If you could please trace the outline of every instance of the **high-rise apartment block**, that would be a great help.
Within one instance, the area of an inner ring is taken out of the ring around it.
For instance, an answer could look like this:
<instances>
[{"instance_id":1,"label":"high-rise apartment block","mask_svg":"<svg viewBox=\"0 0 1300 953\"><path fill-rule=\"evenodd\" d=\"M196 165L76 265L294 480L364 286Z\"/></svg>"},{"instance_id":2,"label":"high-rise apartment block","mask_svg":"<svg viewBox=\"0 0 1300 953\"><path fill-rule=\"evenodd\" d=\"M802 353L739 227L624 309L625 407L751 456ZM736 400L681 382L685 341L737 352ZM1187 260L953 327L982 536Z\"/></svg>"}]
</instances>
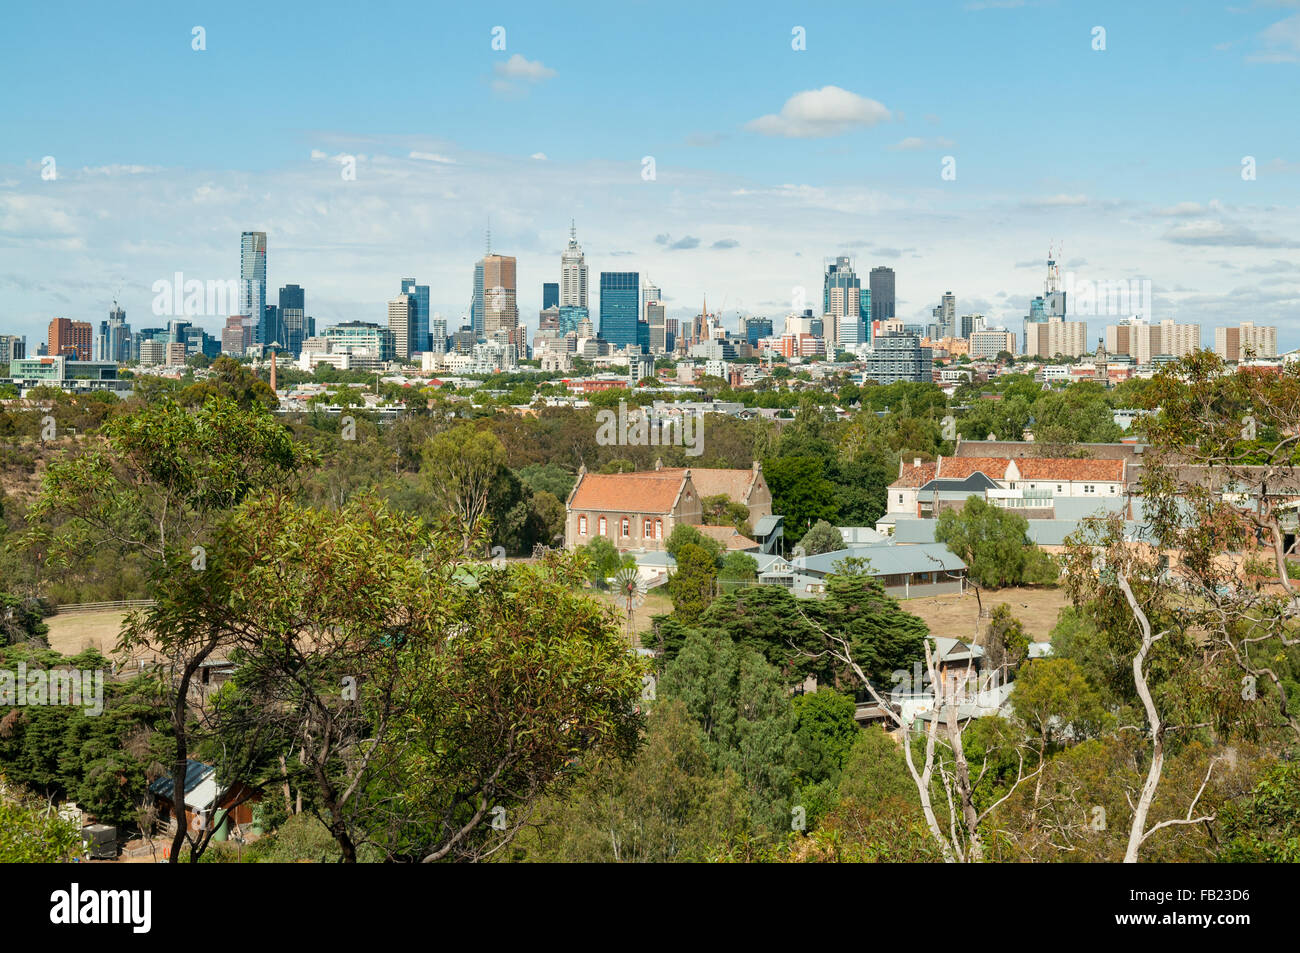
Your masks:
<instances>
[{"instance_id":1,"label":"high-rise apartment block","mask_svg":"<svg viewBox=\"0 0 1300 953\"><path fill-rule=\"evenodd\" d=\"M1132 356L1140 365L1150 363L1154 357L1163 356L1178 358L1195 352L1201 345L1201 328L1199 324L1178 324L1171 320L1167 319L1157 324L1136 320L1122 321L1118 324L1107 326L1105 332L1105 345L1108 353Z\"/></svg>"},{"instance_id":2,"label":"high-rise apartment block","mask_svg":"<svg viewBox=\"0 0 1300 953\"><path fill-rule=\"evenodd\" d=\"M394 353L399 360L406 361L413 355L412 346L415 335L416 305L414 297L408 294L400 294L388 302L388 328L392 335Z\"/></svg>"},{"instance_id":3,"label":"high-rise apartment block","mask_svg":"<svg viewBox=\"0 0 1300 953\"><path fill-rule=\"evenodd\" d=\"M1277 356L1277 328L1273 326L1258 326L1249 322L1244 322L1235 327L1219 327L1215 329L1215 352L1226 361L1235 363L1252 358L1272 358Z\"/></svg>"},{"instance_id":4,"label":"high-rise apartment block","mask_svg":"<svg viewBox=\"0 0 1300 953\"><path fill-rule=\"evenodd\" d=\"M1058 318L1051 317L1044 321L1026 323L1026 355L1050 358L1058 356L1071 357L1080 357L1086 352L1086 322L1074 321L1063 321Z\"/></svg>"},{"instance_id":5,"label":"high-rise apartment block","mask_svg":"<svg viewBox=\"0 0 1300 953\"><path fill-rule=\"evenodd\" d=\"M92 359L92 341L93 329L89 322L74 321L66 318L54 318L50 323L48 329L48 353L52 356L65 355L75 360L88 361Z\"/></svg>"}]
</instances>

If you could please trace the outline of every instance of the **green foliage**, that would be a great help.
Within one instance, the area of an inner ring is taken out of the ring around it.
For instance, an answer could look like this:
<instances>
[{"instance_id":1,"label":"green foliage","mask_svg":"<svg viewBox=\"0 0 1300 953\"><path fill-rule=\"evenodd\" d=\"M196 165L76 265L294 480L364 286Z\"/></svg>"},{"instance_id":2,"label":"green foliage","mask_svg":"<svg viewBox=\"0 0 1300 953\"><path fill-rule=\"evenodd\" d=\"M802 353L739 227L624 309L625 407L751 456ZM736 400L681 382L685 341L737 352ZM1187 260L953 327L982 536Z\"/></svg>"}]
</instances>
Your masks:
<instances>
[{"instance_id":1,"label":"green foliage","mask_svg":"<svg viewBox=\"0 0 1300 953\"><path fill-rule=\"evenodd\" d=\"M855 720L856 705L852 697L838 693L828 688L821 688L817 691L797 696L792 701L796 722L796 737L799 752L796 767L799 778L806 783L828 782L838 784L845 764L861 730Z\"/></svg>"},{"instance_id":2,"label":"green foliage","mask_svg":"<svg viewBox=\"0 0 1300 953\"><path fill-rule=\"evenodd\" d=\"M678 523L670 534L665 544L665 551L675 560L679 560L681 551L685 546L690 545L703 549L710 555L716 566L722 566L723 552L721 544L716 540L702 533L694 526L683 523Z\"/></svg>"},{"instance_id":3,"label":"green foliage","mask_svg":"<svg viewBox=\"0 0 1300 953\"><path fill-rule=\"evenodd\" d=\"M1029 584L1045 584L1056 581L1058 570L1053 559L1028 541L1028 523L1024 517L988 502L976 495L971 495L960 510L946 509L940 512L935 529L935 541L946 543L951 551L966 562L970 579L979 585L990 588Z\"/></svg>"},{"instance_id":4,"label":"green foliage","mask_svg":"<svg viewBox=\"0 0 1300 953\"><path fill-rule=\"evenodd\" d=\"M742 836L748 824L747 803L738 775L731 771L716 774L702 732L680 701L666 700L655 704L647 718L646 741L631 762L607 761L581 778L569 798L549 798L539 809L536 823L524 831L511 847L510 860L552 862L693 862L714 860L721 844Z\"/></svg>"},{"instance_id":5,"label":"green foliage","mask_svg":"<svg viewBox=\"0 0 1300 953\"><path fill-rule=\"evenodd\" d=\"M80 832L75 822L62 820L51 805L38 802L0 776L0 863L64 863L79 858L81 854L81 841Z\"/></svg>"},{"instance_id":6,"label":"green foliage","mask_svg":"<svg viewBox=\"0 0 1300 953\"><path fill-rule=\"evenodd\" d=\"M687 543L678 550L675 570L666 584L673 601L674 611L680 620L688 624L695 622L710 604L716 591L717 563L714 555L702 547L693 543Z\"/></svg>"},{"instance_id":7,"label":"green foliage","mask_svg":"<svg viewBox=\"0 0 1300 953\"><path fill-rule=\"evenodd\" d=\"M843 538L838 529L824 520L819 520L804 534L799 544L808 556L843 550L845 546Z\"/></svg>"},{"instance_id":8,"label":"green foliage","mask_svg":"<svg viewBox=\"0 0 1300 953\"><path fill-rule=\"evenodd\" d=\"M756 651L739 646L720 631L693 632L679 654L666 665L658 685L659 697L680 700L704 734L704 746L718 774L729 769L741 779L755 822L773 831L787 830L797 751L794 713L780 681L779 673Z\"/></svg>"},{"instance_id":9,"label":"green foliage","mask_svg":"<svg viewBox=\"0 0 1300 953\"><path fill-rule=\"evenodd\" d=\"M608 588L607 580L617 572L622 562L617 549L606 537L598 536L581 549L587 560L589 579L593 586L601 589Z\"/></svg>"},{"instance_id":10,"label":"green foliage","mask_svg":"<svg viewBox=\"0 0 1300 953\"><path fill-rule=\"evenodd\" d=\"M1219 860L1240 863L1300 863L1300 763L1286 762L1271 766L1265 771L1245 799L1226 805L1220 818L1225 842L1219 852Z\"/></svg>"}]
</instances>

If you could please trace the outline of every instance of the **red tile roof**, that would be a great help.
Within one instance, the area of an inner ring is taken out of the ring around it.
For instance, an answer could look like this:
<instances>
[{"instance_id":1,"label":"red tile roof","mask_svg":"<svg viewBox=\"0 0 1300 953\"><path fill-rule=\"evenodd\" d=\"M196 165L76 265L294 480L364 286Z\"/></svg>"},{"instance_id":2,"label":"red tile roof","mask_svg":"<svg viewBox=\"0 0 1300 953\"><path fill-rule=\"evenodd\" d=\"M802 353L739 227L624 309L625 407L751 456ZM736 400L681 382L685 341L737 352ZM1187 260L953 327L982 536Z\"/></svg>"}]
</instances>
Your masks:
<instances>
[{"instance_id":1,"label":"red tile roof","mask_svg":"<svg viewBox=\"0 0 1300 953\"><path fill-rule=\"evenodd\" d=\"M935 462L917 464L902 463L899 477L890 485L896 487L920 487L927 483L934 478L937 466Z\"/></svg>"},{"instance_id":2,"label":"red tile roof","mask_svg":"<svg viewBox=\"0 0 1300 953\"><path fill-rule=\"evenodd\" d=\"M937 478L962 480L979 471L994 481L1004 479L1009 459L1000 457L949 457L940 459Z\"/></svg>"},{"instance_id":3,"label":"red tile roof","mask_svg":"<svg viewBox=\"0 0 1300 953\"><path fill-rule=\"evenodd\" d=\"M683 483L683 471L654 471L619 474L583 474L569 505L570 510L599 510L642 513L667 513L672 509Z\"/></svg>"},{"instance_id":4,"label":"red tile roof","mask_svg":"<svg viewBox=\"0 0 1300 953\"><path fill-rule=\"evenodd\" d=\"M1015 461L1022 479L1039 480L1122 482L1124 474L1124 460L1052 458L1022 458Z\"/></svg>"},{"instance_id":5,"label":"red tile roof","mask_svg":"<svg viewBox=\"0 0 1300 953\"><path fill-rule=\"evenodd\" d=\"M701 499L717 495L726 495L733 501L743 503L755 476L755 470L733 469L690 468L691 479ZM685 468L666 468L654 472L661 474L675 474L679 477L685 473Z\"/></svg>"},{"instance_id":6,"label":"red tile roof","mask_svg":"<svg viewBox=\"0 0 1300 953\"><path fill-rule=\"evenodd\" d=\"M714 539L723 544L724 548L729 551L753 549L759 548L759 543L740 534L734 527L728 526L700 525L695 527L704 535Z\"/></svg>"}]
</instances>

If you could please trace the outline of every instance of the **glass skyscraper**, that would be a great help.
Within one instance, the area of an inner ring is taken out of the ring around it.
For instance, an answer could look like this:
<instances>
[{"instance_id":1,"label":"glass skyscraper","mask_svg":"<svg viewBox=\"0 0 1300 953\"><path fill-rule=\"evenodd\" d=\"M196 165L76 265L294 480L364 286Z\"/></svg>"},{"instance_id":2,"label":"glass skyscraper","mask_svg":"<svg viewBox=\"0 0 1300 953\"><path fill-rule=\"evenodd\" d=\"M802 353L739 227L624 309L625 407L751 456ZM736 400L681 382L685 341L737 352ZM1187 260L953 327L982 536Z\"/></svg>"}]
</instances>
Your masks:
<instances>
[{"instance_id":1,"label":"glass skyscraper","mask_svg":"<svg viewBox=\"0 0 1300 953\"><path fill-rule=\"evenodd\" d=\"M560 297L559 290L560 286L558 282L547 282L543 284L543 294L542 311L559 305Z\"/></svg>"},{"instance_id":2,"label":"glass skyscraper","mask_svg":"<svg viewBox=\"0 0 1300 953\"><path fill-rule=\"evenodd\" d=\"M416 278L403 278L401 284L401 292L412 296L416 303L416 314L414 336L412 346L412 353L422 352L431 349L430 340L430 317L429 286L416 284Z\"/></svg>"},{"instance_id":3,"label":"glass skyscraper","mask_svg":"<svg viewBox=\"0 0 1300 953\"><path fill-rule=\"evenodd\" d=\"M262 338L266 307L266 265L267 237L265 232L243 232L241 236L241 267L239 289L239 314L243 316L249 340L255 343L270 343Z\"/></svg>"},{"instance_id":4,"label":"glass skyscraper","mask_svg":"<svg viewBox=\"0 0 1300 953\"><path fill-rule=\"evenodd\" d=\"M482 340L484 333L485 302L484 297L484 263L482 259L475 264L473 291L473 295L470 314L472 331L477 339Z\"/></svg>"},{"instance_id":5,"label":"glass skyscraper","mask_svg":"<svg viewBox=\"0 0 1300 953\"><path fill-rule=\"evenodd\" d=\"M639 272L600 272L600 336L614 346L638 345L638 322L640 305L639 286Z\"/></svg>"}]
</instances>

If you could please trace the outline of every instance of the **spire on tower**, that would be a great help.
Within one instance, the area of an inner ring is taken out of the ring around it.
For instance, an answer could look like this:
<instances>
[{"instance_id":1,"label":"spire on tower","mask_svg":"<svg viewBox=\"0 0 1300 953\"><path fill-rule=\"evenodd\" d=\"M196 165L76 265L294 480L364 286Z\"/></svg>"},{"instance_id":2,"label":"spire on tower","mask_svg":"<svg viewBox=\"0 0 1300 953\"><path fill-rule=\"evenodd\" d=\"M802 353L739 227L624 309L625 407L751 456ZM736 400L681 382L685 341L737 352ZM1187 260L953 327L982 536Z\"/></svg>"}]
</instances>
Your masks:
<instances>
[{"instance_id":1,"label":"spire on tower","mask_svg":"<svg viewBox=\"0 0 1300 953\"><path fill-rule=\"evenodd\" d=\"M576 243L576 224L575 220L571 218L571 222L570 237L571 243Z\"/></svg>"}]
</instances>

